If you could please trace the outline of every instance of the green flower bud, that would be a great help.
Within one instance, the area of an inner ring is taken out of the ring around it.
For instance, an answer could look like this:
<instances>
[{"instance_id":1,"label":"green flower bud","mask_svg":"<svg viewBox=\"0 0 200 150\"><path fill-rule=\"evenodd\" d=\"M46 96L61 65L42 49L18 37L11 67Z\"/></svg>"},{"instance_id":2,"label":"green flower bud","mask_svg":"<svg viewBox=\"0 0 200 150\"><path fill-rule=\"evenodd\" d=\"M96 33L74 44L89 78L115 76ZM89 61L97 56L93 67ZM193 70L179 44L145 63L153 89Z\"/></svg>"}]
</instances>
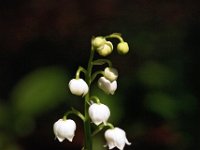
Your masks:
<instances>
[{"instance_id":1,"label":"green flower bud","mask_svg":"<svg viewBox=\"0 0 200 150\"><path fill-rule=\"evenodd\" d=\"M95 37L92 41L92 45L94 48L98 48L102 46L106 43L106 39L104 37L98 36L99 37Z\"/></svg>"},{"instance_id":2,"label":"green flower bud","mask_svg":"<svg viewBox=\"0 0 200 150\"><path fill-rule=\"evenodd\" d=\"M128 43L126 42L120 42L117 46L117 50L119 54L124 54L128 53L129 49Z\"/></svg>"},{"instance_id":3,"label":"green flower bud","mask_svg":"<svg viewBox=\"0 0 200 150\"><path fill-rule=\"evenodd\" d=\"M113 81L115 81L118 77L118 72L115 68L107 67L104 69L104 77L105 77L112 82Z\"/></svg>"},{"instance_id":4,"label":"green flower bud","mask_svg":"<svg viewBox=\"0 0 200 150\"><path fill-rule=\"evenodd\" d=\"M97 48L97 53L98 51L99 55L104 56L104 57L112 53L113 49L113 46L111 42L110 41L106 41L106 43L100 47Z\"/></svg>"}]
</instances>

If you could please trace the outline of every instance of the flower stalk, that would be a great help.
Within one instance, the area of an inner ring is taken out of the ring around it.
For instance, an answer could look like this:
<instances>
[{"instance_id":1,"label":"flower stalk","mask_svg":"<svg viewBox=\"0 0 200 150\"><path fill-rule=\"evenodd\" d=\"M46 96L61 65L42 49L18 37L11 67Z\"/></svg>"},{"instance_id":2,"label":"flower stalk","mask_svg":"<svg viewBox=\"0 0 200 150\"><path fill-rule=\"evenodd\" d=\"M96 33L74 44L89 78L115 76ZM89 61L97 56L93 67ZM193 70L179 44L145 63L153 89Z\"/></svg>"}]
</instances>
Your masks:
<instances>
[{"instance_id":1,"label":"flower stalk","mask_svg":"<svg viewBox=\"0 0 200 150\"><path fill-rule=\"evenodd\" d=\"M67 120L67 116L71 114L75 114L77 116L83 121L85 120L85 118L82 113L81 113L77 110L73 108L71 108L71 111L66 112L64 116L63 115L63 120Z\"/></svg>"},{"instance_id":2,"label":"flower stalk","mask_svg":"<svg viewBox=\"0 0 200 150\"><path fill-rule=\"evenodd\" d=\"M124 41L120 34L114 33L104 37L103 36L93 37L91 41L91 47L90 54L87 66L87 69L80 66L78 68L75 75L75 78L70 80L69 84L69 88L72 94L78 96L82 96L84 99L84 110L83 114L77 110L73 108L70 111L66 112L63 118L54 123L54 133L57 139L61 142L66 139L72 142L73 138L75 135L76 125L74 121L68 118L68 114L74 114L78 116L83 122L84 126L84 146L81 150L92 150L93 146L92 137L102 130L105 126L109 128L105 133L105 138L107 142L107 146L111 149L115 147L121 150L123 150L125 144L130 145L130 144L126 138L126 134L122 129L115 127L110 123L108 121L111 113L109 107L104 104L102 104L100 99L96 96L91 94L91 85L99 75L100 77L97 82L97 85L104 93L113 95L117 88L117 83L118 73L117 69L112 67L112 62L108 59L100 59L94 60L94 56L95 52L100 56L105 57L111 54L113 50L113 45L111 41L107 41L107 39L117 38L119 41L117 48L118 54L126 54L129 50L128 44ZM93 67L97 65L103 65L107 64L104 70L98 70L95 72L93 72ZM96 126L96 130L95 128L93 132L91 129L91 123L94 123ZM81 72L84 73L84 77L82 79L80 76ZM121 137L122 141L118 141L120 139L115 137Z\"/></svg>"},{"instance_id":3,"label":"flower stalk","mask_svg":"<svg viewBox=\"0 0 200 150\"><path fill-rule=\"evenodd\" d=\"M84 124L84 132L85 136L84 147L85 150L92 150L92 143L91 128L89 115L88 111L89 107L88 102L90 101L89 97L90 99L90 90L91 92L90 88L91 82L92 66L93 67L92 63L94 56L94 52L95 52L93 47L91 47L90 56L88 63L87 71L85 75L86 81L87 85L88 83L89 90L87 94L85 95L84 110L85 119Z\"/></svg>"}]
</instances>

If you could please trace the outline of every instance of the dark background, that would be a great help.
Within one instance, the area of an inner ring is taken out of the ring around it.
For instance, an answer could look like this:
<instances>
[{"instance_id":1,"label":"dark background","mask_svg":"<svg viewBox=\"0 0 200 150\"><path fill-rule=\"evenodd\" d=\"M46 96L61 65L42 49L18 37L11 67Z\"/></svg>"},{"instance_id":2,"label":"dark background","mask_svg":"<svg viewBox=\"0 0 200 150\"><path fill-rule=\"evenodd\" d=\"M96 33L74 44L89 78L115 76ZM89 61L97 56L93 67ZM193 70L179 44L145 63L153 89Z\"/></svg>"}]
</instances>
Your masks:
<instances>
[{"instance_id":1,"label":"dark background","mask_svg":"<svg viewBox=\"0 0 200 150\"><path fill-rule=\"evenodd\" d=\"M126 146L125 149L146 150L181 150L198 149L200 145L199 98L200 75L199 71L200 66L199 59L200 12L198 3L194 1L135 0L131 1L113 0L86 1L76 0L8 0L0 2L0 149L5 150L68 149L81 149L83 142L83 124L77 117L71 116L77 122L77 129L73 143L66 141L60 143L54 139L52 128L54 122L58 120L72 106L82 111L83 100L70 94L68 88L68 81L74 77L76 70L79 65L86 67L89 55L91 36L107 35L118 31L130 45L129 55L121 56L115 51L108 58L112 60L113 64L119 71L118 90L114 96L107 96L94 87L94 93L101 96L104 103L110 106L111 112L110 121L116 126L123 128L127 132L127 137L132 144L131 146ZM95 150L102 150L105 143L102 132L94 140ZM113 40L115 48L118 41Z\"/></svg>"}]
</instances>

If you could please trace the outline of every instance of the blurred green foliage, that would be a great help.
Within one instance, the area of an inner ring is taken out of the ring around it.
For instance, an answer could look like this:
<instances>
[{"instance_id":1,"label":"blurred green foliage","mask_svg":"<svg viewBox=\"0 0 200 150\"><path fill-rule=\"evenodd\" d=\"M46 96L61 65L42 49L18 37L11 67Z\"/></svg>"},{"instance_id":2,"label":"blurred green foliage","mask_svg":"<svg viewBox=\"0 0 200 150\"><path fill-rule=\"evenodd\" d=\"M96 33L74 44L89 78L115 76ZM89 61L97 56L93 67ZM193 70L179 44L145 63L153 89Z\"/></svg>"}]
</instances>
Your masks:
<instances>
[{"instance_id":1,"label":"blurred green foliage","mask_svg":"<svg viewBox=\"0 0 200 150\"><path fill-rule=\"evenodd\" d=\"M67 72L60 67L53 66L55 67L50 67L40 68L33 71L28 74L23 78L19 81L13 89L10 99L10 103L6 104L0 104L0 128L5 129L0 132L0 149L11 150L15 150L16 146L10 147L8 143L12 139L14 139L19 136L24 136L30 134L35 128L35 120L38 116L48 112L53 109L61 103L66 100L68 95L66 88L66 82L68 81ZM12 124L10 124L10 120L12 120Z\"/></svg>"},{"instance_id":2,"label":"blurred green foliage","mask_svg":"<svg viewBox=\"0 0 200 150\"><path fill-rule=\"evenodd\" d=\"M145 87L150 88L159 88L168 86L172 85L175 80L177 79L174 71L170 68L157 62L153 62L152 61L148 62L145 62L138 71L137 73L138 79Z\"/></svg>"},{"instance_id":3,"label":"blurred green foliage","mask_svg":"<svg viewBox=\"0 0 200 150\"><path fill-rule=\"evenodd\" d=\"M44 68L38 69L32 72L21 80L15 87L12 92L11 97L13 104L13 105L18 113L29 115L34 115L32 116L48 111L53 108L66 98L66 93L67 73L62 68L54 67L46 67L48 68Z\"/></svg>"},{"instance_id":4,"label":"blurred green foliage","mask_svg":"<svg viewBox=\"0 0 200 150\"><path fill-rule=\"evenodd\" d=\"M147 95L145 100L144 102L144 106L148 108L147 109L156 113L159 115L160 115L164 118L168 119L172 119L177 117L177 108L178 106L176 104L176 100L172 97L166 94L167 93L162 93L158 92L156 93L152 93Z\"/></svg>"}]
</instances>

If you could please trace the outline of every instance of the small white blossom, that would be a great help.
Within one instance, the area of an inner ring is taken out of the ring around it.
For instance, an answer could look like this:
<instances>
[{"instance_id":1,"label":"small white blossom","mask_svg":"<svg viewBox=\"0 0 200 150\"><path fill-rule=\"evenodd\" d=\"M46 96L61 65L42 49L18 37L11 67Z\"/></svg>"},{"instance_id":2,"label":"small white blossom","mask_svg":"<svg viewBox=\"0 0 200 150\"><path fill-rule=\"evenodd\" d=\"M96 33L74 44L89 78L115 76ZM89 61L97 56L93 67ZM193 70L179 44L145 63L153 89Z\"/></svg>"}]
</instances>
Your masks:
<instances>
[{"instance_id":1,"label":"small white blossom","mask_svg":"<svg viewBox=\"0 0 200 150\"><path fill-rule=\"evenodd\" d=\"M104 134L105 138L107 142L107 144L109 148L110 149L114 149L112 148L116 147L121 150L123 150L125 146L125 144L130 145L132 144L127 140L125 131L117 127L114 127L116 128L106 130L106 132Z\"/></svg>"},{"instance_id":2,"label":"small white blossom","mask_svg":"<svg viewBox=\"0 0 200 150\"><path fill-rule=\"evenodd\" d=\"M117 50L119 54L124 54L128 53L129 49L128 43L126 42L120 42L117 46Z\"/></svg>"},{"instance_id":3,"label":"small white blossom","mask_svg":"<svg viewBox=\"0 0 200 150\"><path fill-rule=\"evenodd\" d=\"M99 55L104 56L104 57L112 53L113 49L113 46L111 42L110 41L106 41L105 44L104 44L101 46L97 48L97 53L98 51Z\"/></svg>"},{"instance_id":4,"label":"small white blossom","mask_svg":"<svg viewBox=\"0 0 200 150\"><path fill-rule=\"evenodd\" d=\"M101 124L102 122L105 123L106 123L110 115L110 111L108 107L106 105L102 104L92 103L94 104L90 105L89 110L89 115L93 123L97 125Z\"/></svg>"},{"instance_id":5,"label":"small white blossom","mask_svg":"<svg viewBox=\"0 0 200 150\"><path fill-rule=\"evenodd\" d=\"M56 137L59 141L60 142L61 142L65 139L67 139L71 142L72 142L76 128L76 125L74 121L70 119L66 120L60 119L58 121L54 123L53 128L54 133Z\"/></svg>"},{"instance_id":6,"label":"small white blossom","mask_svg":"<svg viewBox=\"0 0 200 150\"><path fill-rule=\"evenodd\" d=\"M88 92L89 88L86 82L82 79L73 79L71 80L70 80L69 84L69 88L72 94L80 96L85 96Z\"/></svg>"},{"instance_id":7,"label":"small white blossom","mask_svg":"<svg viewBox=\"0 0 200 150\"><path fill-rule=\"evenodd\" d=\"M98 81L98 87L104 91L105 93L113 95L117 88L117 84L116 80L111 82L112 81L110 81L104 77L100 77Z\"/></svg>"},{"instance_id":8,"label":"small white blossom","mask_svg":"<svg viewBox=\"0 0 200 150\"><path fill-rule=\"evenodd\" d=\"M115 68L107 67L104 69L104 78L105 76L108 80L113 81L117 79L118 77L118 72Z\"/></svg>"}]
</instances>

